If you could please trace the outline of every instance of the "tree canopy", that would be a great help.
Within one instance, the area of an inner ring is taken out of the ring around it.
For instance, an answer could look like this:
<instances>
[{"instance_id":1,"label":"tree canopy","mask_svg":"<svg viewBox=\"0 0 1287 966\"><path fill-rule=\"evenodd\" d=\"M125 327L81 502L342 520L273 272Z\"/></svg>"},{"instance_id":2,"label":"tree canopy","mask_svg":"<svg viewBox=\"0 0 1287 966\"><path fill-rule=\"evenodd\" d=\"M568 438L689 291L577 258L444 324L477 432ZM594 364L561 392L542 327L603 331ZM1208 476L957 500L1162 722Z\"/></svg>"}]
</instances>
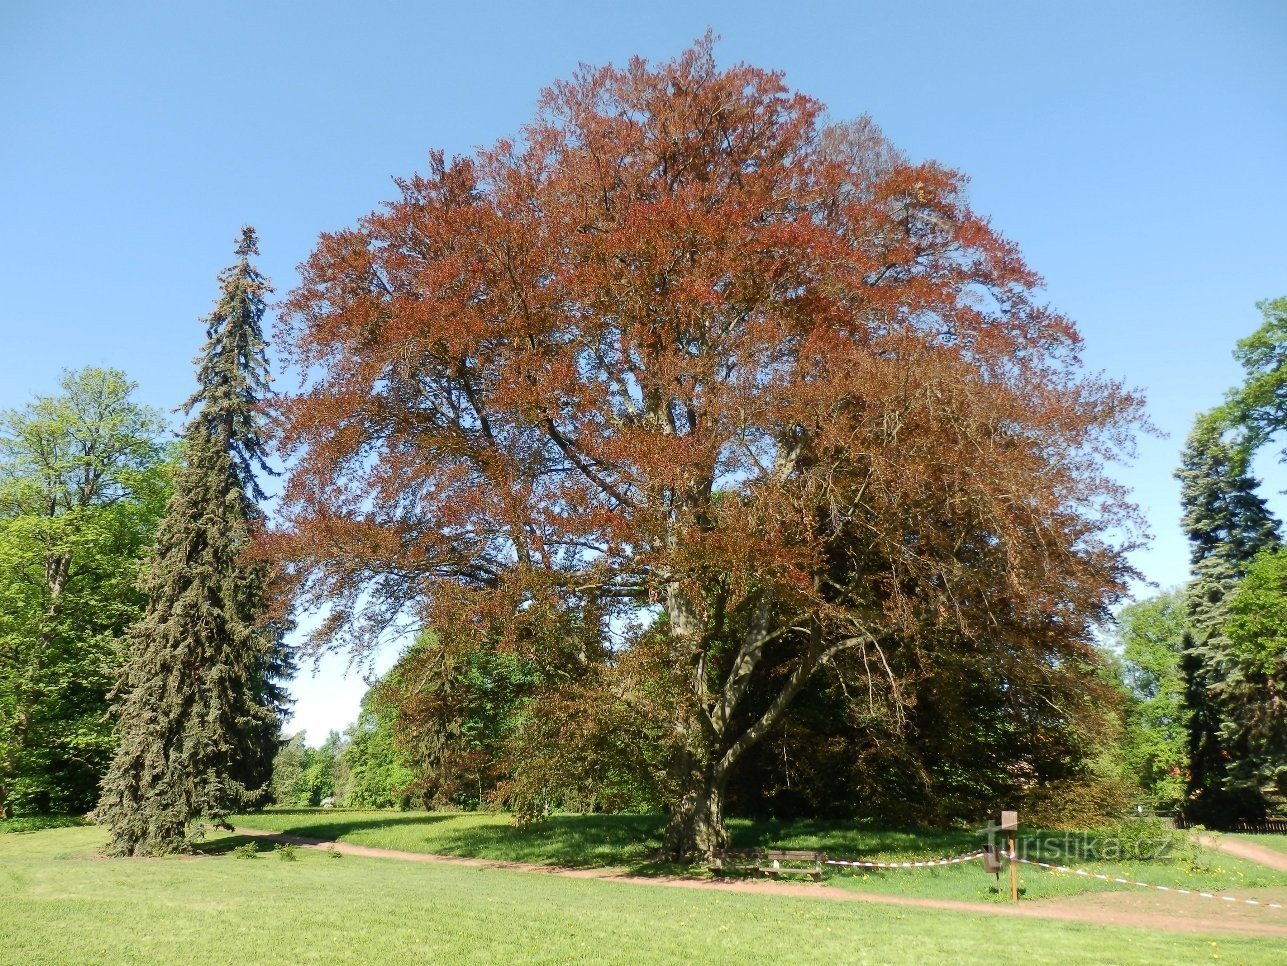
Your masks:
<instances>
[{"instance_id":1,"label":"tree canopy","mask_svg":"<svg viewBox=\"0 0 1287 966\"><path fill-rule=\"evenodd\" d=\"M111 727L104 722L108 691L121 658L120 639L143 605L135 584L168 492L168 467L159 437L163 424L160 414L132 399L136 385L117 370L90 367L62 374L60 394L39 397L24 409L0 413L0 817L13 807L38 811L83 811L91 806L112 746Z\"/></svg>"},{"instance_id":2,"label":"tree canopy","mask_svg":"<svg viewBox=\"0 0 1287 966\"><path fill-rule=\"evenodd\" d=\"M546 90L522 136L450 161L435 153L428 173L401 181L402 196L352 228L323 236L284 308L282 341L308 384L280 402L281 442L294 461L283 504L285 525L264 547L293 567L301 602L331 609L316 644L366 644L404 615L434 627L445 650L491 644L531 653L562 647L620 669L629 651L654 649L667 678L647 712L667 734L668 848L677 855L711 848L723 840L721 800L732 766L774 725L818 669L838 664L877 714L900 717L919 659L985 637L1010 650L1013 685L1038 687L1053 666L1094 658L1087 629L1121 593L1129 572L1117 534L1137 531L1135 512L1102 466L1129 449L1141 402L1115 382L1083 372L1076 328L1037 299L1038 276L965 200L963 176L935 164L909 162L867 119L825 126L821 104L755 67L716 68L709 38L668 63L586 69Z\"/></svg>"},{"instance_id":3,"label":"tree canopy","mask_svg":"<svg viewBox=\"0 0 1287 966\"><path fill-rule=\"evenodd\" d=\"M1152 806L1171 809L1183 804L1188 791L1189 708L1185 702L1186 682L1183 670L1184 649L1191 636L1188 608L1185 595L1177 589L1124 607L1117 619L1117 644L1121 647L1122 677L1128 692L1125 751L1126 759Z\"/></svg>"},{"instance_id":4,"label":"tree canopy","mask_svg":"<svg viewBox=\"0 0 1287 966\"><path fill-rule=\"evenodd\" d=\"M1257 303L1263 321L1255 332L1238 342L1234 355L1245 371L1242 385L1231 391L1228 404L1232 421L1246 431L1246 443L1252 449L1264 445L1287 428L1287 296Z\"/></svg>"}]
</instances>

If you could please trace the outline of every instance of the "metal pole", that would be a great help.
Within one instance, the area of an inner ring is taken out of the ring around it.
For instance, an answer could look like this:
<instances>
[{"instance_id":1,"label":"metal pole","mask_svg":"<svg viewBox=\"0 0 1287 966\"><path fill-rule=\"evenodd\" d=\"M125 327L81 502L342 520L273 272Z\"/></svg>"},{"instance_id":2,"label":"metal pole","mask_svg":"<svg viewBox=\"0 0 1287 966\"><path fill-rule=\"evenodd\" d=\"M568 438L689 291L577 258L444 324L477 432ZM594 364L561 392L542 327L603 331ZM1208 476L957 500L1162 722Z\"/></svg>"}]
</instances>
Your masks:
<instances>
[{"instance_id":1,"label":"metal pole","mask_svg":"<svg viewBox=\"0 0 1287 966\"><path fill-rule=\"evenodd\" d=\"M1010 856L1009 867L1012 901L1017 903L1019 899L1018 891L1017 864L1015 858L1017 854L1016 849L1016 841L1014 833L1012 831L1009 836L1009 854Z\"/></svg>"}]
</instances>

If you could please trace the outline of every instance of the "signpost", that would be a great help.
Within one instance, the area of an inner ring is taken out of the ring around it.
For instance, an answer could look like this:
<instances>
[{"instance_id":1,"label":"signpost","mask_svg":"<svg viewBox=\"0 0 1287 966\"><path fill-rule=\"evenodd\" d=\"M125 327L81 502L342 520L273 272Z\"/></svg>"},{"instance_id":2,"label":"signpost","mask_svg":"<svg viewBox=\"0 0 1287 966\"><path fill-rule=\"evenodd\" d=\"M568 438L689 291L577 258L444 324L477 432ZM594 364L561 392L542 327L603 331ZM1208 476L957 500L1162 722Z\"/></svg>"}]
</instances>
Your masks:
<instances>
[{"instance_id":1,"label":"signpost","mask_svg":"<svg viewBox=\"0 0 1287 966\"><path fill-rule=\"evenodd\" d=\"M1013 902L1018 902L1018 885L1016 855L1016 834L1018 827L1018 818L1017 811L1002 810L1001 815L1000 829L1007 834L1011 893Z\"/></svg>"}]
</instances>

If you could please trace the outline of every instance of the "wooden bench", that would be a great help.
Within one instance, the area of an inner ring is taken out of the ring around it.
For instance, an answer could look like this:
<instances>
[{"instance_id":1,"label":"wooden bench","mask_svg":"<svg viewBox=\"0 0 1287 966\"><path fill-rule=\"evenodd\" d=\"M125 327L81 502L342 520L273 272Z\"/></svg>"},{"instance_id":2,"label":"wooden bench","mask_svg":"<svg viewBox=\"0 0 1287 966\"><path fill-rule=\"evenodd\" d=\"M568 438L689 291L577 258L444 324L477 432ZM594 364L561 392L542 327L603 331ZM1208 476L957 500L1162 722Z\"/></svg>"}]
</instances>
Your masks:
<instances>
[{"instance_id":1,"label":"wooden bench","mask_svg":"<svg viewBox=\"0 0 1287 966\"><path fill-rule=\"evenodd\" d=\"M753 871L774 879L789 875L808 876L816 882L821 882L825 853L803 850L740 849L736 850L718 850L713 853L709 868L714 875L723 875L735 872Z\"/></svg>"}]
</instances>

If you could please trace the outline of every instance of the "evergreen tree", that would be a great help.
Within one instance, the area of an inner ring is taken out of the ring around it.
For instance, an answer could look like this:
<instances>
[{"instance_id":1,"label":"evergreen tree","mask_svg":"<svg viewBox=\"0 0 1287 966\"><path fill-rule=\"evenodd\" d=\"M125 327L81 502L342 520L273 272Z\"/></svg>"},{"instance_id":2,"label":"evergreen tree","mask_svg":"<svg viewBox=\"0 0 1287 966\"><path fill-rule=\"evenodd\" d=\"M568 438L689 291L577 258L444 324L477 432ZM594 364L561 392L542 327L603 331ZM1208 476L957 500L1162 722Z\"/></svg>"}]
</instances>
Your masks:
<instances>
[{"instance_id":1,"label":"evergreen tree","mask_svg":"<svg viewBox=\"0 0 1287 966\"><path fill-rule=\"evenodd\" d=\"M1189 537L1193 578L1185 596L1191 628L1185 635L1183 664L1189 709L1190 816L1208 822L1224 822L1264 810L1255 789L1231 786L1229 766L1243 756L1229 742L1237 730L1229 719L1236 714L1225 694L1232 667L1231 645L1225 633L1230 595L1258 552L1278 545L1278 523L1257 493L1257 480L1250 474L1248 449L1230 438L1224 411L1219 409L1199 416L1188 438L1177 475L1181 483L1184 528Z\"/></svg>"},{"instance_id":2,"label":"evergreen tree","mask_svg":"<svg viewBox=\"0 0 1287 966\"><path fill-rule=\"evenodd\" d=\"M118 855L162 854L187 848L189 822L204 815L219 823L231 810L256 805L266 793L286 699L280 683L291 667L283 639L287 626L271 617L268 605L270 570L245 556L252 535L263 519L256 470L266 471L259 402L269 393L265 344L261 324L270 283L248 261L258 253L254 229L244 228L237 248L238 262L220 275L221 297L207 321L207 340L198 363L198 389L185 405L189 420L183 439L183 459L158 537L151 568L142 583L149 602L145 617L131 629L131 654L117 685L119 746L105 780L95 818L112 832L107 852Z\"/></svg>"},{"instance_id":3,"label":"evergreen tree","mask_svg":"<svg viewBox=\"0 0 1287 966\"><path fill-rule=\"evenodd\" d=\"M1226 635L1232 643L1229 670L1222 689L1231 712L1223 723L1226 736L1246 754L1231 765L1228 785L1270 792L1281 800L1287 795L1287 656L1282 628L1287 596L1287 551L1261 553L1249 569L1229 605L1230 615ZM1242 384L1230 391L1226 404L1232 423L1241 430L1244 448L1258 453L1271 444L1278 448L1280 460L1287 462L1283 433L1287 426L1287 296L1258 303L1263 323L1250 335L1238 342L1234 355L1245 371Z\"/></svg>"}]
</instances>

